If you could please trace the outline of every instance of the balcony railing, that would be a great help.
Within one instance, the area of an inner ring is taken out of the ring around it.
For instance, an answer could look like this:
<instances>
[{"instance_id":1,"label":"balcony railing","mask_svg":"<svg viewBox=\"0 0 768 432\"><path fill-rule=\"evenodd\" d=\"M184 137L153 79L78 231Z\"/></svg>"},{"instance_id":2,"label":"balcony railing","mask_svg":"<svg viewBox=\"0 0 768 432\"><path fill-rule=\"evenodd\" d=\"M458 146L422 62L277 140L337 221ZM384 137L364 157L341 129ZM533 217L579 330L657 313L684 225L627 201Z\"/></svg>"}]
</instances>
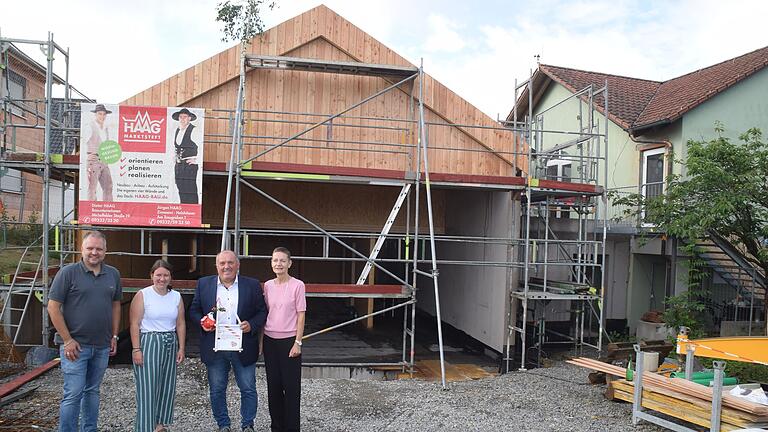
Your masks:
<instances>
[{"instance_id":1,"label":"balcony railing","mask_svg":"<svg viewBox=\"0 0 768 432\"><path fill-rule=\"evenodd\" d=\"M608 189L608 195L609 195L607 211L607 216L610 226L615 226L636 227L639 223L636 210L634 207L622 204L617 204L616 200L638 194L638 186L626 186L628 187L612 188Z\"/></svg>"},{"instance_id":2,"label":"balcony railing","mask_svg":"<svg viewBox=\"0 0 768 432\"><path fill-rule=\"evenodd\" d=\"M652 182L646 183L642 185L642 193L645 198L648 199L657 197L663 194L664 182Z\"/></svg>"}]
</instances>

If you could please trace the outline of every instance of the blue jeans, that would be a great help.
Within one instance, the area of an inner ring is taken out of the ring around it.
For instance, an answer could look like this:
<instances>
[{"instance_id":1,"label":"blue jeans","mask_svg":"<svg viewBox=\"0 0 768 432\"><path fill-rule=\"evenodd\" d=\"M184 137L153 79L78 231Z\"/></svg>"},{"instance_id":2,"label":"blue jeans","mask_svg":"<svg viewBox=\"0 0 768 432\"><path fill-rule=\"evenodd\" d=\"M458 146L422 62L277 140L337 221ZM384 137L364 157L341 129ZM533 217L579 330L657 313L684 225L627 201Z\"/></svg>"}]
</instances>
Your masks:
<instances>
[{"instance_id":1,"label":"blue jeans","mask_svg":"<svg viewBox=\"0 0 768 432\"><path fill-rule=\"evenodd\" d=\"M84 432L97 431L97 426L99 410L99 389L108 363L110 346L100 347L90 345L81 345L81 351L77 359L71 361L66 358L63 346L60 347L61 368L63 373L64 382L63 389L63 396L60 407L60 432L78 432L78 418L80 425L79 431Z\"/></svg>"},{"instance_id":2,"label":"blue jeans","mask_svg":"<svg viewBox=\"0 0 768 432\"><path fill-rule=\"evenodd\" d=\"M213 360L206 363L210 392L210 399L213 416L219 428L231 426L227 408L226 393L230 368L234 370L235 379L241 394L241 424L242 428L253 426L257 411L258 402L255 379L255 363L247 366L242 365L237 352L223 352L214 353Z\"/></svg>"}]
</instances>

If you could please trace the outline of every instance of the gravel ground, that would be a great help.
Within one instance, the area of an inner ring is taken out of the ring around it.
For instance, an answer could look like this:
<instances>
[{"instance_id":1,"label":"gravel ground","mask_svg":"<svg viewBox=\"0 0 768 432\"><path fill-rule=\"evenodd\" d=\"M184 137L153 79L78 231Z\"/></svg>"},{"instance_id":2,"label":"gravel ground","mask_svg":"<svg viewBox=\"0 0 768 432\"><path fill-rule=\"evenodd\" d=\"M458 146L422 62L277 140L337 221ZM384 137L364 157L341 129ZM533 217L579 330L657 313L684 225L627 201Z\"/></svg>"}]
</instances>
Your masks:
<instances>
[{"instance_id":1,"label":"gravel ground","mask_svg":"<svg viewBox=\"0 0 768 432\"><path fill-rule=\"evenodd\" d=\"M505 430L528 431L661 431L652 425L631 426L631 405L606 401L602 394L603 386L586 385L587 370L557 362L553 367L509 374L481 380L451 383L447 391L441 390L439 383L415 380L387 381L365 381L330 379L305 379L302 383L302 426L305 431L483 431ZM179 373L175 421L171 431L216 431L209 407L204 366L196 359L189 359L181 366ZM102 386L100 428L104 431L131 431L134 419L135 407L132 371L128 368L109 368ZM40 386L38 393L49 396L48 404L58 404L50 395L60 395L62 380L60 369L55 369L31 384ZM258 369L257 381L260 401L255 427L257 431L269 430L269 417L266 404L266 385L263 369ZM239 394L231 378L228 392L231 417L234 425L239 425ZM34 397L14 403L13 409L24 411L24 404L40 404Z\"/></svg>"}]
</instances>

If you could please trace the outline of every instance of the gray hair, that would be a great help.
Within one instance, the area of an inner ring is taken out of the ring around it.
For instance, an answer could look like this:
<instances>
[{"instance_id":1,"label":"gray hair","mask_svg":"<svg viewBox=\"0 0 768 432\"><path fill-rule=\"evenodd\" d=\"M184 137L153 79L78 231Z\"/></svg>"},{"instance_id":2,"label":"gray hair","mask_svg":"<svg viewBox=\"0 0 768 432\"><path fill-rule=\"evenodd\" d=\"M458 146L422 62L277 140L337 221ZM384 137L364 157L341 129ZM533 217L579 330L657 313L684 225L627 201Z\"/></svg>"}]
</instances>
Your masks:
<instances>
[{"instance_id":1,"label":"gray hair","mask_svg":"<svg viewBox=\"0 0 768 432\"><path fill-rule=\"evenodd\" d=\"M225 249L226 250L221 250L216 256L216 261L218 261L219 256L220 256L225 253L230 253L234 255L235 259L235 261L239 263L240 261L238 256L235 252L231 250Z\"/></svg>"},{"instance_id":2,"label":"gray hair","mask_svg":"<svg viewBox=\"0 0 768 432\"><path fill-rule=\"evenodd\" d=\"M92 231L88 231L84 234L83 239L82 238L83 243L90 237L101 238L104 243L105 250L107 245L107 240L105 236L102 232L95 230L90 230Z\"/></svg>"}]
</instances>

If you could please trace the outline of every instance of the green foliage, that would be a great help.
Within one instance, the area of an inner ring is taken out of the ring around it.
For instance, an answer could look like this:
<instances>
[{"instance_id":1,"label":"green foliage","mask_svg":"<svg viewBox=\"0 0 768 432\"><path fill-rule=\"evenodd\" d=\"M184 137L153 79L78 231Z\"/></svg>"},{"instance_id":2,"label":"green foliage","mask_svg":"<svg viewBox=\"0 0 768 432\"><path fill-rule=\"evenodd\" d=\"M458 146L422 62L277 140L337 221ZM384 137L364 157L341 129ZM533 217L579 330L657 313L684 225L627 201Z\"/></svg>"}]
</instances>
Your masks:
<instances>
[{"instance_id":1,"label":"green foliage","mask_svg":"<svg viewBox=\"0 0 768 432\"><path fill-rule=\"evenodd\" d=\"M768 238L768 144L763 142L760 130L752 128L740 136L740 143L732 143L728 138L720 136L708 142L692 141L687 142L688 155L683 165L687 172L685 176L674 175L669 178L665 195L644 202L647 220L656 224L668 234L687 240L695 240L706 236L709 231L714 231L726 238L736 239L754 257L752 263L768 271L768 248L763 239Z\"/></svg>"},{"instance_id":2,"label":"green foliage","mask_svg":"<svg viewBox=\"0 0 768 432\"><path fill-rule=\"evenodd\" d=\"M8 215L4 207L0 213L0 225L3 242L3 246L13 245L18 246L26 246L32 243L42 235L42 226L40 222L40 213L34 208L29 216L26 223L21 223L17 222L15 217Z\"/></svg>"},{"instance_id":3,"label":"green foliage","mask_svg":"<svg viewBox=\"0 0 768 432\"><path fill-rule=\"evenodd\" d=\"M628 329L625 329L625 331L617 332L619 331L612 331L608 333L608 337L609 341L613 343L632 342L632 343L637 342L636 336L629 333Z\"/></svg>"},{"instance_id":4,"label":"green foliage","mask_svg":"<svg viewBox=\"0 0 768 432\"><path fill-rule=\"evenodd\" d=\"M738 378L740 383L748 383L753 382L764 383L768 383L768 366L751 363L735 361L726 361L725 373L729 376ZM702 365L707 368L712 368L714 359L703 358L701 361Z\"/></svg>"},{"instance_id":5,"label":"green foliage","mask_svg":"<svg viewBox=\"0 0 768 432\"><path fill-rule=\"evenodd\" d=\"M689 338L694 339L704 336L705 332L702 319L706 309L702 299L702 293L697 290L685 292L673 297L668 297L666 301L666 307L663 316L665 324L677 332L682 325L689 328Z\"/></svg>"},{"instance_id":6,"label":"green foliage","mask_svg":"<svg viewBox=\"0 0 768 432\"><path fill-rule=\"evenodd\" d=\"M217 14L216 21L221 22L223 26L224 37L221 39L225 42L230 41L239 41L245 44L254 37L264 31L264 23L261 17L262 7L267 6L271 11L276 5L276 0L226 0L217 4Z\"/></svg>"},{"instance_id":7,"label":"green foliage","mask_svg":"<svg viewBox=\"0 0 768 432\"><path fill-rule=\"evenodd\" d=\"M721 124L716 124L715 129L718 137L709 141L688 141L686 160L676 160L683 166L682 175L671 175L667 178L665 194L648 200L638 194L612 199L612 204L627 207L625 215L644 216L644 222L655 224L651 230L680 238L694 257L689 263L691 282L689 289L696 290L706 272L702 261L696 258L695 243L713 232L742 247L748 252L745 256L754 265L768 275L768 166L768 145L763 140L761 130L752 128L740 136L738 142L734 143L727 137L722 136L723 128ZM669 318L682 322L689 322L696 317L702 298L702 292L684 298L668 299L673 309Z\"/></svg>"}]
</instances>

